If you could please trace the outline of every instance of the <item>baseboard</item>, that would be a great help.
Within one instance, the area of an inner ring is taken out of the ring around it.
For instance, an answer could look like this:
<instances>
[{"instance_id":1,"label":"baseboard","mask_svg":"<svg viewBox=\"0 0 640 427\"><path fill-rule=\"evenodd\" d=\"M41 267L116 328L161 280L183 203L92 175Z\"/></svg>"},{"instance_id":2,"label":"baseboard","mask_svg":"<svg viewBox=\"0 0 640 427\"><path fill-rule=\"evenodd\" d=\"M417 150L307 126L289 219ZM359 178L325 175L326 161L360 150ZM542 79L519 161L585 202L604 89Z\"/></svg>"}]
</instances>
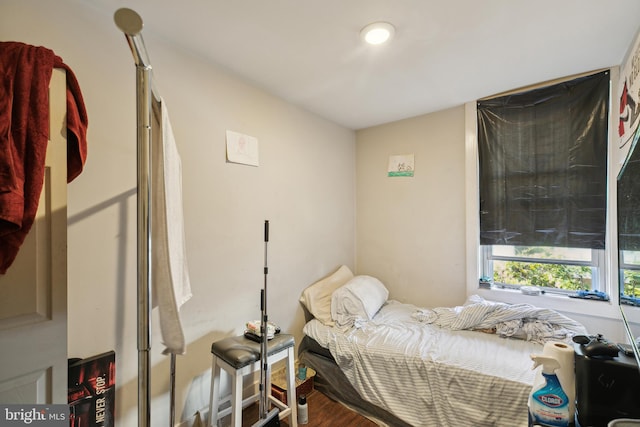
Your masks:
<instances>
[{"instance_id":1,"label":"baseboard","mask_svg":"<svg viewBox=\"0 0 640 427\"><path fill-rule=\"evenodd\" d=\"M181 422L174 427L206 427L206 422L207 418L208 408L206 408L204 414L202 411L198 411L192 416L188 419Z\"/></svg>"},{"instance_id":2,"label":"baseboard","mask_svg":"<svg viewBox=\"0 0 640 427\"><path fill-rule=\"evenodd\" d=\"M206 427L209 413L208 403L206 407L202 408L193 415L187 419L182 421L174 426L177 427ZM254 395L259 392L259 383L255 382L245 387L243 393L244 396L250 396Z\"/></svg>"}]
</instances>

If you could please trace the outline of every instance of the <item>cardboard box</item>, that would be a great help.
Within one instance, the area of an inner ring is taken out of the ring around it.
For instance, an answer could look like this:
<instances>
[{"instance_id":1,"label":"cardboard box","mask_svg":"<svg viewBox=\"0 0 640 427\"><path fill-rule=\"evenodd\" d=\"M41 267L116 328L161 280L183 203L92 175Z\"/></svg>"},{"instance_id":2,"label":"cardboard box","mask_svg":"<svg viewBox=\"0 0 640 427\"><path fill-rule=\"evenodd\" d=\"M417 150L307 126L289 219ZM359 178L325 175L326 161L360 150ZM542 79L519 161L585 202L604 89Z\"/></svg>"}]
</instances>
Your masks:
<instances>
[{"instance_id":1,"label":"cardboard box","mask_svg":"<svg viewBox=\"0 0 640 427\"><path fill-rule=\"evenodd\" d=\"M287 397L287 390L286 373L284 368L272 373L271 381L272 385L272 396L288 406ZM300 380L297 375L298 371L298 367L296 363L295 374L296 394L296 398L302 395L309 395L313 390L313 377L317 374L314 370L308 367L307 368L307 374L305 380Z\"/></svg>"}]
</instances>

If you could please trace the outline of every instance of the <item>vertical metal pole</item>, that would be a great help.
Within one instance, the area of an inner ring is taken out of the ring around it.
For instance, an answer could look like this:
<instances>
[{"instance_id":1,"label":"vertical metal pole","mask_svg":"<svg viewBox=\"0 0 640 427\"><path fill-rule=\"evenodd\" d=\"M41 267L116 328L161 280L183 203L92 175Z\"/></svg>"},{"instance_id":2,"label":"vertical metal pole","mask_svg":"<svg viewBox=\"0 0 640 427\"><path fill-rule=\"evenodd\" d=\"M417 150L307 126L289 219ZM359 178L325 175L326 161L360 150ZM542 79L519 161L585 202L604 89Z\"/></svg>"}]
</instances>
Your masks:
<instances>
[{"instance_id":1,"label":"vertical metal pole","mask_svg":"<svg viewBox=\"0 0 640 427\"><path fill-rule=\"evenodd\" d=\"M169 427L175 427L175 392L176 386L175 382L176 366L176 354L171 353L170 358L170 420Z\"/></svg>"},{"instance_id":2,"label":"vertical metal pole","mask_svg":"<svg viewBox=\"0 0 640 427\"><path fill-rule=\"evenodd\" d=\"M262 366L261 377L261 391L259 408L260 410L260 419L264 419L267 417L269 410L268 396L269 392L266 387L268 381L267 377L268 369L268 349L267 342L268 324L267 299L268 253L269 229L269 221L265 219L264 228L264 285L261 294L262 317L261 322L261 362Z\"/></svg>"},{"instance_id":3,"label":"vertical metal pole","mask_svg":"<svg viewBox=\"0 0 640 427\"><path fill-rule=\"evenodd\" d=\"M143 26L142 18L132 9L120 8L114 13L114 20L119 29L124 33L132 53L136 66L137 138L137 286L138 362L138 427L150 427L150 395L151 301L152 276L151 253L152 241L151 232L152 228L151 219L151 129L152 99L155 95L152 82L151 66L141 33ZM171 427L174 425L175 413L175 354L171 356Z\"/></svg>"},{"instance_id":4,"label":"vertical metal pole","mask_svg":"<svg viewBox=\"0 0 640 427\"><path fill-rule=\"evenodd\" d=\"M150 175L151 143L151 103L150 66L138 65L136 69L137 107L137 184L138 188L137 197L137 223L138 293L138 418L138 427L148 427L150 422L150 326L151 306L150 302L151 288L151 183Z\"/></svg>"}]
</instances>

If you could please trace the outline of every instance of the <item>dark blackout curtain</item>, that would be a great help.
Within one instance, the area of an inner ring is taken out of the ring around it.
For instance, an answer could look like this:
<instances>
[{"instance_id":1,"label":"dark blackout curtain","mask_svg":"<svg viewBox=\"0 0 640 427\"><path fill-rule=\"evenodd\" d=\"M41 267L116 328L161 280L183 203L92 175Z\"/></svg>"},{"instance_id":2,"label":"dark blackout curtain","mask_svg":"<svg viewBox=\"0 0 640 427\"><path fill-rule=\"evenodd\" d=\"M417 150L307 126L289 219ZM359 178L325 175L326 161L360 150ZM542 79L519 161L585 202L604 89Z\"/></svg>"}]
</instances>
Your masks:
<instances>
[{"instance_id":1,"label":"dark blackout curtain","mask_svg":"<svg viewBox=\"0 0 640 427\"><path fill-rule=\"evenodd\" d=\"M485 245L551 246L601 249L605 248L609 82L608 71L538 89L477 102L480 198L480 244Z\"/></svg>"}]
</instances>

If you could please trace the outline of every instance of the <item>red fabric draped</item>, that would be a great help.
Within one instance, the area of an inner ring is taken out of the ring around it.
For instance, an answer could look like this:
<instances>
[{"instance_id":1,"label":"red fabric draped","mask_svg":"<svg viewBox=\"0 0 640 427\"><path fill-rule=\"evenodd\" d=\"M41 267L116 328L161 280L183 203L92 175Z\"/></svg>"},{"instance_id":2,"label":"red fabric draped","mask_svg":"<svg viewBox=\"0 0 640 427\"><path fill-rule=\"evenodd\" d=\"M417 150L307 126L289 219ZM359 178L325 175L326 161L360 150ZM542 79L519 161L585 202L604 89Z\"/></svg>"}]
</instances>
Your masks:
<instances>
[{"instance_id":1,"label":"red fabric draped","mask_svg":"<svg viewBox=\"0 0 640 427\"><path fill-rule=\"evenodd\" d=\"M87 148L86 133L88 122L86 111L80 89L74 74L50 49L28 45L17 42L0 42L0 274L4 274L13 262L34 221L43 184L46 150L49 137L49 109L48 88L54 66L66 68L67 74L68 166L67 178L69 182L80 174L86 160Z\"/></svg>"}]
</instances>

